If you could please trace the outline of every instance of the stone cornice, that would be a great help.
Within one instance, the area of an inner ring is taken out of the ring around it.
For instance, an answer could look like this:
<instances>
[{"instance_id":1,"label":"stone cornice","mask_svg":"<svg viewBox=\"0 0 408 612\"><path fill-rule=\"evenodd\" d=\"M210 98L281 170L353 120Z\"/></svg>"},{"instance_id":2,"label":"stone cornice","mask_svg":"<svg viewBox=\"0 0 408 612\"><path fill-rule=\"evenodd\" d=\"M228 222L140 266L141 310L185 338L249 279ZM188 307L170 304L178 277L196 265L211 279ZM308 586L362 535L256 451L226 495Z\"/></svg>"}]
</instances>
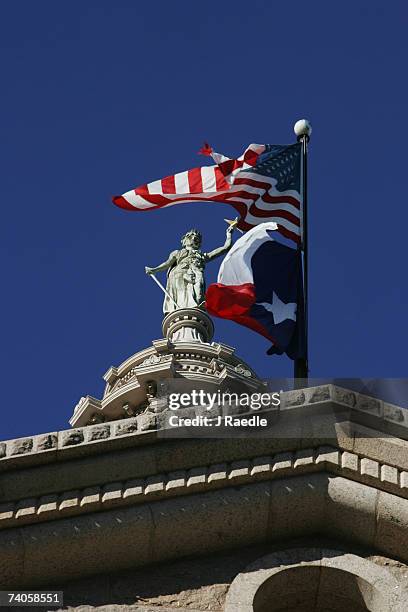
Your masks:
<instances>
[{"instance_id":1,"label":"stone cornice","mask_svg":"<svg viewBox=\"0 0 408 612\"><path fill-rule=\"evenodd\" d=\"M127 444L151 442L156 440L158 427L153 424L146 423L146 415L142 414L135 417L85 427L48 433L0 442L0 471L29 462L31 464L44 462L44 456L70 449L70 456L99 452L104 452L109 448L116 449L115 440L123 440L120 445L126 445L125 440L130 437L134 439ZM324 385L316 387L281 393L280 420L294 416L301 418L311 417L315 412L328 409L332 414L343 411L345 419L349 418L367 427L367 433L362 432L361 436L384 438L393 436L407 447L402 441L408 438L408 410L377 399L332 385ZM306 437L311 432L288 432L289 437ZM127 390L139 387L136 380L126 386ZM285 435L274 429L269 437ZM87 397L84 401L84 405L94 399ZM333 438L337 434L333 429ZM121 396L126 399L126 394Z\"/></svg>"},{"instance_id":2,"label":"stone cornice","mask_svg":"<svg viewBox=\"0 0 408 612\"><path fill-rule=\"evenodd\" d=\"M118 366L111 366L103 377L106 382L112 385L117 378L121 378L128 373L130 369L141 367L144 361L150 357L157 355L161 358L170 353L177 358L184 354L189 355L189 359L194 359L194 354L197 353L197 360L201 360L207 356L209 360L216 358L230 362L234 365L241 363L250 371L252 376L256 376L252 369L248 365L235 355L235 350L227 345L220 343L215 343L209 344L193 342L185 342L172 344L166 339L153 341L153 346L147 348L134 354L128 358Z\"/></svg>"},{"instance_id":3,"label":"stone cornice","mask_svg":"<svg viewBox=\"0 0 408 612\"><path fill-rule=\"evenodd\" d=\"M401 559L406 559L408 547L408 447L405 410L330 384L283 394L280 410L272 412L271 427L263 438L258 431L241 437L175 439L174 434L188 433L181 428L169 436L161 418L165 413L146 413L133 417L60 432L54 432L0 443L0 548L2 552L0 582L10 588L21 588L36 584L50 586L53 582L105 572L209 552L288 538L318 534L348 539Z\"/></svg>"},{"instance_id":4,"label":"stone cornice","mask_svg":"<svg viewBox=\"0 0 408 612\"><path fill-rule=\"evenodd\" d=\"M0 583L14 589L42 585L49 589L51 585L100 573L118 572L122 569L179 558L290 538L315 536L317 532L324 537L349 540L394 558L407 559L408 500L340 476L332 476L320 470L301 474L300 465L298 475L281 477L242 484L237 476L236 485L170 498L151 498L151 502L121 506L107 505L104 512L89 512L53 520L50 508L49 520L0 530L0 548L2 552L0 567Z\"/></svg>"},{"instance_id":5,"label":"stone cornice","mask_svg":"<svg viewBox=\"0 0 408 612\"><path fill-rule=\"evenodd\" d=\"M408 498L408 472L354 453L330 446L322 446L315 448L302 449L292 452L281 452L271 456L256 457L251 460L242 460L233 462L203 466L119 482L112 482L97 486L11 502L0 505L0 528L23 525L94 512L102 511L115 507L151 502L199 492L204 493L213 490L280 478L297 476L314 472L325 472L367 485L403 498Z\"/></svg>"}]
</instances>

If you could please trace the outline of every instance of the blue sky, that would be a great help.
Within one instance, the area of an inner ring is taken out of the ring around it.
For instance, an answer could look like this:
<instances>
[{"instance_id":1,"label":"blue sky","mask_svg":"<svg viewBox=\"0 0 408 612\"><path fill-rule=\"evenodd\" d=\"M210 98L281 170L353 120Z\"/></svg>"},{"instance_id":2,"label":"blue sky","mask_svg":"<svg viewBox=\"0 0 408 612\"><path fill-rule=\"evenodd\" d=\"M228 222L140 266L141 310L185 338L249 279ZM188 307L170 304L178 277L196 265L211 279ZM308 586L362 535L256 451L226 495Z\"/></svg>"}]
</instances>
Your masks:
<instances>
[{"instance_id":1,"label":"blue sky","mask_svg":"<svg viewBox=\"0 0 408 612\"><path fill-rule=\"evenodd\" d=\"M310 267L310 357L311 377L404 377L407 373L407 321L406 242L408 218L406 191L407 25L408 9L404 1L353 0L344 2L206 1L77 1L17 0L2 4L0 32L2 85L1 105L2 205L1 242L2 318L2 411L0 439L67 428L72 409L81 395L102 396L104 372L161 336L161 293L144 272L144 265L156 265L178 246L180 235L192 226L202 230L206 250L223 243L226 217L234 213L225 205L187 204L156 212L130 214L111 205L110 197L133 187L201 163L196 153L205 139L226 155L238 156L249 143L293 143L293 123L304 116L313 123L309 173ZM264 377L291 376L293 364L285 357L266 357L267 341L228 321L216 320L216 338L230 345ZM208 266L208 283L216 278L219 261Z\"/></svg>"}]
</instances>

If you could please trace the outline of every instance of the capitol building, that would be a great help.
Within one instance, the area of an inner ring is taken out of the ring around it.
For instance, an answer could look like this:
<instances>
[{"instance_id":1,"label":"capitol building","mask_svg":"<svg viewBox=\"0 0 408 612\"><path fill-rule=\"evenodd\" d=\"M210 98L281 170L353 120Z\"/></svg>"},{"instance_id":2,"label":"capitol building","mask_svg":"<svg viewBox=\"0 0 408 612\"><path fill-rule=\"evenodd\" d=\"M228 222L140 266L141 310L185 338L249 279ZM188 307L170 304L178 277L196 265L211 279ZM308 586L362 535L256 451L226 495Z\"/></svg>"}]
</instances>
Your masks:
<instances>
[{"instance_id":1,"label":"capitol building","mask_svg":"<svg viewBox=\"0 0 408 612\"><path fill-rule=\"evenodd\" d=\"M408 609L408 411L378 398L333 384L306 385L279 393L279 400L257 410L220 403L181 406L176 410L169 408L169 395L202 388L207 394L273 395L249 364L242 361L233 348L214 338L213 321L199 308L185 308L170 313L163 320L162 337L106 371L103 398L83 396L73 410L69 429L0 442L0 590L64 591L63 610L96 610L149 612L404 612Z\"/></svg>"}]
</instances>

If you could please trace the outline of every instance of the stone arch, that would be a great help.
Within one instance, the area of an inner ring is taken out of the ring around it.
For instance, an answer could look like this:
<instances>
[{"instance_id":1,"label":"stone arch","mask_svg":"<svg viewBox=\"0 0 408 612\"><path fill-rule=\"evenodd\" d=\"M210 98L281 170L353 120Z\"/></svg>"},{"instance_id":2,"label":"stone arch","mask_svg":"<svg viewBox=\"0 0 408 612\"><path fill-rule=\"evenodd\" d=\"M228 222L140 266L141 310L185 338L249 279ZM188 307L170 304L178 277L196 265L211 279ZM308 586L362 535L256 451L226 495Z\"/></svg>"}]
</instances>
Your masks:
<instances>
[{"instance_id":1,"label":"stone arch","mask_svg":"<svg viewBox=\"0 0 408 612\"><path fill-rule=\"evenodd\" d=\"M407 609L407 601L403 602L399 584L389 571L359 556L332 549L308 548L297 548L273 553L257 560L236 576L227 594L225 612L402 612Z\"/></svg>"}]
</instances>

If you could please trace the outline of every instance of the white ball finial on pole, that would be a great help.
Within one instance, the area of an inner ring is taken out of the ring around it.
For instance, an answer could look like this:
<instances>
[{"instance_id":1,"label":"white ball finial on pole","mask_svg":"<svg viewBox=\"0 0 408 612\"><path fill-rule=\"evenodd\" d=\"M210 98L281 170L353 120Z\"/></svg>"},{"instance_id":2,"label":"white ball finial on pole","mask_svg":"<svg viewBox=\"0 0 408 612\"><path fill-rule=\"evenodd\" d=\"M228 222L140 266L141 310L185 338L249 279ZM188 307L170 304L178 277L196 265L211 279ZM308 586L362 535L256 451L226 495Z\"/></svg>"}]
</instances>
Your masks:
<instances>
[{"instance_id":1,"label":"white ball finial on pole","mask_svg":"<svg viewBox=\"0 0 408 612\"><path fill-rule=\"evenodd\" d=\"M312 128L310 122L306 119L301 119L296 122L294 126L294 131L299 141L304 135L308 141L312 132Z\"/></svg>"}]
</instances>

